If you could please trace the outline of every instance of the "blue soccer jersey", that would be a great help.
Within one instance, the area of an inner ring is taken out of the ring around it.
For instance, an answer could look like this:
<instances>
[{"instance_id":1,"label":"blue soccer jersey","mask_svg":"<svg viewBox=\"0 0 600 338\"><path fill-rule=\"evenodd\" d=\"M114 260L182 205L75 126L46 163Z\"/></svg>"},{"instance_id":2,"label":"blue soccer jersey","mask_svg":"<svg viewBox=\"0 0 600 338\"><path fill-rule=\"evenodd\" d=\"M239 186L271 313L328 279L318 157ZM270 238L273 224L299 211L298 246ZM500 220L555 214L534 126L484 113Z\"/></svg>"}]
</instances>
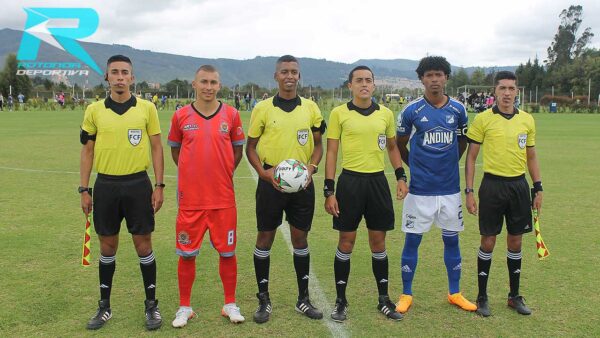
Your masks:
<instances>
[{"instance_id":1,"label":"blue soccer jersey","mask_svg":"<svg viewBox=\"0 0 600 338\"><path fill-rule=\"evenodd\" d=\"M459 101L449 98L448 102L441 108L436 108L423 97L409 103L398 117L397 130L397 137L411 135L410 142L409 162L410 174L410 193L416 195L434 196L454 194L460 192L459 169L459 149L457 137L466 135L468 119L465 108Z\"/></svg>"}]
</instances>

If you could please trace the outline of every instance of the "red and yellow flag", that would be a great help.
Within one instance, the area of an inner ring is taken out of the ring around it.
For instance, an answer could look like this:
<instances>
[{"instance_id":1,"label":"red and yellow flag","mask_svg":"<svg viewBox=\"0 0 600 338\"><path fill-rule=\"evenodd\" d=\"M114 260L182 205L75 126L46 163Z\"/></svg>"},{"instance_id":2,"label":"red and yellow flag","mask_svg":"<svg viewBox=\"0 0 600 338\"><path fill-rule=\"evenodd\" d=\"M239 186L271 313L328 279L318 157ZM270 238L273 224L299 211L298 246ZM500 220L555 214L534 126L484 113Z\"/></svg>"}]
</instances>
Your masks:
<instances>
[{"instance_id":1,"label":"red and yellow flag","mask_svg":"<svg viewBox=\"0 0 600 338\"><path fill-rule=\"evenodd\" d=\"M91 213L87 215L85 227L84 238L82 252L82 266L89 266L91 257L90 250L90 244L91 236L90 238L91 217Z\"/></svg>"},{"instance_id":2,"label":"red and yellow flag","mask_svg":"<svg viewBox=\"0 0 600 338\"><path fill-rule=\"evenodd\" d=\"M537 253L540 260L545 258L545 257L549 256L549 252L542 238L540 230L539 216L537 210L533 210L534 223L534 227L536 239Z\"/></svg>"}]
</instances>

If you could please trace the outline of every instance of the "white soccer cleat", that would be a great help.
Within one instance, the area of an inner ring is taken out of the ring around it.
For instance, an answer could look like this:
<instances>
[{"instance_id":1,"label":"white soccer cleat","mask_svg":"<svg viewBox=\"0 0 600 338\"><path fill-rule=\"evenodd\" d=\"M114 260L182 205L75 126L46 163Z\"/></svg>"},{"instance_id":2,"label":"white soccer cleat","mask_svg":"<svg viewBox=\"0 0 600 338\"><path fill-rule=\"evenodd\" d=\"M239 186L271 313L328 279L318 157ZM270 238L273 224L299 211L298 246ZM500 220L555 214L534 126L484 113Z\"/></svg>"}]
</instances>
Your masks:
<instances>
[{"instance_id":1,"label":"white soccer cleat","mask_svg":"<svg viewBox=\"0 0 600 338\"><path fill-rule=\"evenodd\" d=\"M234 303L230 303L224 305L221 312L222 315L229 318L232 323L241 323L245 321L245 318L241 315L240 310L240 308Z\"/></svg>"},{"instance_id":2,"label":"white soccer cleat","mask_svg":"<svg viewBox=\"0 0 600 338\"><path fill-rule=\"evenodd\" d=\"M180 328L185 326L186 325L187 325L188 320L196 316L196 314L191 307L188 307L180 306L176 314L176 316L172 323L172 326L176 328Z\"/></svg>"}]
</instances>

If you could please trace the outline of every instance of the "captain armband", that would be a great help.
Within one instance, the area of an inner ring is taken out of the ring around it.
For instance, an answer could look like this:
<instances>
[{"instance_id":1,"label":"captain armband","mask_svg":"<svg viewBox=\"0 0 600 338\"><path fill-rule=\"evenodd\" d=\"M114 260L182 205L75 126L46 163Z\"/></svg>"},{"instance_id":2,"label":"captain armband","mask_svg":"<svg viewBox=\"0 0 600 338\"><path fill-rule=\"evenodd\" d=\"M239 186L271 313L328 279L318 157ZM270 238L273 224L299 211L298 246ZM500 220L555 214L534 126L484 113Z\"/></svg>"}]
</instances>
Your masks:
<instances>
[{"instance_id":1,"label":"captain armband","mask_svg":"<svg viewBox=\"0 0 600 338\"><path fill-rule=\"evenodd\" d=\"M86 131L82 129L80 131L80 143L83 145L87 144L88 141L96 141L96 134L92 135L91 135Z\"/></svg>"},{"instance_id":2,"label":"captain armband","mask_svg":"<svg viewBox=\"0 0 600 338\"><path fill-rule=\"evenodd\" d=\"M457 128L456 133L457 137L466 137L468 129L466 124L461 127Z\"/></svg>"}]
</instances>

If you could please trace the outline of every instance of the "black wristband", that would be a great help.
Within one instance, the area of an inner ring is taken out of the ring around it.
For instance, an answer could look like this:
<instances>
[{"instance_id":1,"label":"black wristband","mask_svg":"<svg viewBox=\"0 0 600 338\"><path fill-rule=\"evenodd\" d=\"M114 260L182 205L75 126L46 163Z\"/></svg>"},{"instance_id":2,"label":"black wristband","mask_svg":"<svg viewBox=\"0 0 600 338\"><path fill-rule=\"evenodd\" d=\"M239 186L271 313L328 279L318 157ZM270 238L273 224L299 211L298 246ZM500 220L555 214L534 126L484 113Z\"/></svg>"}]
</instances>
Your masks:
<instances>
[{"instance_id":1,"label":"black wristband","mask_svg":"<svg viewBox=\"0 0 600 338\"><path fill-rule=\"evenodd\" d=\"M542 191L543 191L542 184L541 180L533 183L533 191L536 193Z\"/></svg>"},{"instance_id":2,"label":"black wristband","mask_svg":"<svg viewBox=\"0 0 600 338\"><path fill-rule=\"evenodd\" d=\"M335 181L332 179L325 179L324 182L324 189L323 189L325 198L326 197L328 197L334 194L335 192Z\"/></svg>"},{"instance_id":3,"label":"black wristband","mask_svg":"<svg viewBox=\"0 0 600 338\"><path fill-rule=\"evenodd\" d=\"M404 180L402 181L407 182L407 177L405 173L405 169L402 167L398 167L400 168L395 169L395 174L397 181L400 180Z\"/></svg>"},{"instance_id":4,"label":"black wristband","mask_svg":"<svg viewBox=\"0 0 600 338\"><path fill-rule=\"evenodd\" d=\"M163 183L157 183L156 182L155 187L164 188L166 185Z\"/></svg>"}]
</instances>

